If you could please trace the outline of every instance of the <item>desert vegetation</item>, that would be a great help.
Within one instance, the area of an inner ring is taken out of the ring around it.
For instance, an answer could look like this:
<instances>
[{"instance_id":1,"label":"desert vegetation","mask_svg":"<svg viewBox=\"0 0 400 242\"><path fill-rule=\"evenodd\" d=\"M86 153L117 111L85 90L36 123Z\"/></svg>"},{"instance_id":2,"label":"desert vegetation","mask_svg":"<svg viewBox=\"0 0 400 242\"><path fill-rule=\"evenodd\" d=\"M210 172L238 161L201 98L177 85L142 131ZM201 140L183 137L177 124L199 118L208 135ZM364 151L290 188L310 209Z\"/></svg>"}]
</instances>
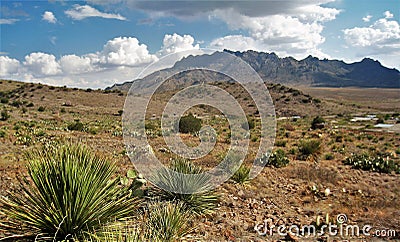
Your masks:
<instances>
[{"instance_id":1,"label":"desert vegetation","mask_svg":"<svg viewBox=\"0 0 400 242\"><path fill-rule=\"evenodd\" d=\"M336 101L278 84L267 84L275 103L277 118L275 146L256 161L266 167L255 179L249 179L250 169L258 150L261 126L255 105L242 89L235 84L219 82L215 84L225 89L236 98L248 115L249 151L242 161L235 157L229 157L229 168L234 174L227 182L210 191L191 194L182 194L165 191L150 183L134 169L124 145L121 118L125 97L123 91L84 90L25 83L2 81L1 86L0 119L0 238L17 241L24 239L98 241L187 241L282 240L286 238L260 236L254 230L254 226L268 219L275 227L282 223L309 225L323 222L327 213L331 221L337 214L347 214L350 223L371 224L378 227L395 229L399 234L399 153L400 135L398 127L399 109L388 109L387 105L364 105L363 101L347 99ZM198 132L202 126L208 125L215 129L217 136L214 151L198 160L187 160L176 157L163 140L161 129L161 107L173 93L156 94L156 105L150 105L145 126L147 136L156 156L170 169L187 174L197 174L210 169L222 161L227 154L231 139L229 121L220 113L205 105L188 110L179 124L181 139L189 146L194 147L200 143ZM207 186L208 176L185 185L198 189ZM159 174L159 184L170 182L169 170L161 170ZM378 120L394 127L388 128L375 127ZM353 122L355 117L374 117Z\"/></svg>"}]
</instances>

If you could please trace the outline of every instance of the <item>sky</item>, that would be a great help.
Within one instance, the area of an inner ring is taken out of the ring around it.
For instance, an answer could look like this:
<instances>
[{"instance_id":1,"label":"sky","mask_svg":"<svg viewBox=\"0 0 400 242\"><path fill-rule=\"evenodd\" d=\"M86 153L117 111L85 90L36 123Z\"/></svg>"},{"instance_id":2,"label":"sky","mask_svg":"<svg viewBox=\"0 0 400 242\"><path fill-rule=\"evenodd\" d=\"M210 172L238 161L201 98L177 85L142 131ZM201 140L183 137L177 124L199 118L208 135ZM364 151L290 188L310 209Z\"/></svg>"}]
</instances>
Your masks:
<instances>
[{"instance_id":1,"label":"sky","mask_svg":"<svg viewBox=\"0 0 400 242\"><path fill-rule=\"evenodd\" d=\"M386 67L400 69L400 0L279 0L251 1L138 1L134 0L44 1L21 1L1 0L0 23L1 32L0 43L0 78L32 82L38 82L53 85L86 88L102 88L134 79L142 69L166 55L182 51L205 48L219 50L228 49L238 51L253 50L271 53L275 52L280 57L292 56L300 61L310 55L320 58L343 60L348 63L359 61L366 57L380 61Z\"/></svg>"}]
</instances>

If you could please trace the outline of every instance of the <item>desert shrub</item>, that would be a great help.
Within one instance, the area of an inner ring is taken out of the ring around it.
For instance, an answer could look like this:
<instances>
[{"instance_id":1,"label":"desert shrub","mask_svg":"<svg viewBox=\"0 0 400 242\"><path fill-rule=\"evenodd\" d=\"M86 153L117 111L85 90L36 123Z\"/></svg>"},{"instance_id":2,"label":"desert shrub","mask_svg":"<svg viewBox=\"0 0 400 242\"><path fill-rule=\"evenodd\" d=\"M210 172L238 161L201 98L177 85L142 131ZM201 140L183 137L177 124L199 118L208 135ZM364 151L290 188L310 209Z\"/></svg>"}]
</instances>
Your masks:
<instances>
[{"instance_id":1,"label":"desert shrub","mask_svg":"<svg viewBox=\"0 0 400 242\"><path fill-rule=\"evenodd\" d=\"M275 140L275 145L278 147L285 147L287 143L287 141L285 140Z\"/></svg>"},{"instance_id":2,"label":"desert shrub","mask_svg":"<svg viewBox=\"0 0 400 242\"><path fill-rule=\"evenodd\" d=\"M65 108L61 108L60 111L60 113L66 113L66 109Z\"/></svg>"},{"instance_id":3,"label":"desert shrub","mask_svg":"<svg viewBox=\"0 0 400 242\"><path fill-rule=\"evenodd\" d=\"M395 152L395 153L399 155L400 153L400 148L397 148Z\"/></svg>"},{"instance_id":4,"label":"desert shrub","mask_svg":"<svg viewBox=\"0 0 400 242\"><path fill-rule=\"evenodd\" d=\"M7 197L0 197L0 213L8 218L1 224L10 228L16 228L14 232L21 233L21 227L31 232L34 240L35 235L42 236L56 240L68 238L73 239L79 239L85 232L98 229L104 224L127 217L137 210L139 202L136 198L130 198L128 190L118 185L119 179L112 179L117 169L115 164L101 157L96 156L84 146L71 144L60 144L56 145L47 145L41 149L30 151L27 155L28 162L27 168L31 183L27 180L21 183L20 193L10 193Z\"/></svg>"},{"instance_id":5,"label":"desert shrub","mask_svg":"<svg viewBox=\"0 0 400 242\"><path fill-rule=\"evenodd\" d=\"M27 107L33 107L34 105L31 101L30 103L25 106Z\"/></svg>"},{"instance_id":6,"label":"desert shrub","mask_svg":"<svg viewBox=\"0 0 400 242\"><path fill-rule=\"evenodd\" d=\"M22 102L18 100L14 100L16 101L13 101L10 105L18 108L19 107L22 105Z\"/></svg>"},{"instance_id":7,"label":"desert shrub","mask_svg":"<svg viewBox=\"0 0 400 242\"><path fill-rule=\"evenodd\" d=\"M192 229L189 225L189 221L193 218L189 211L186 210L185 204L178 202L179 203L163 202L159 202L161 203L150 204L147 216L147 221L145 221L145 225L148 231L152 231L147 233L147 234L152 236L147 239L151 240L155 239L159 241L177 241L181 239L186 235L191 232Z\"/></svg>"},{"instance_id":8,"label":"desert shrub","mask_svg":"<svg viewBox=\"0 0 400 242\"><path fill-rule=\"evenodd\" d=\"M67 130L74 131L84 131L85 127L83 123L82 124L79 120L75 120L74 123L69 124L67 128L69 129Z\"/></svg>"},{"instance_id":9,"label":"desert shrub","mask_svg":"<svg viewBox=\"0 0 400 242\"><path fill-rule=\"evenodd\" d=\"M325 160L333 160L334 159L334 155L332 153L328 153L326 154L325 155Z\"/></svg>"},{"instance_id":10,"label":"desert shrub","mask_svg":"<svg viewBox=\"0 0 400 242\"><path fill-rule=\"evenodd\" d=\"M7 104L9 101L9 99L5 97L2 97L0 100L1 103L3 104Z\"/></svg>"},{"instance_id":11,"label":"desert shrub","mask_svg":"<svg viewBox=\"0 0 400 242\"><path fill-rule=\"evenodd\" d=\"M307 159L311 159L315 161L317 160L319 155L321 151L321 142L318 140L302 140L299 145L300 159L306 160Z\"/></svg>"},{"instance_id":12,"label":"desert shrub","mask_svg":"<svg viewBox=\"0 0 400 242\"><path fill-rule=\"evenodd\" d=\"M2 110L0 115L0 119L1 121L5 121L9 119L10 117L10 116L7 111L8 110Z\"/></svg>"},{"instance_id":13,"label":"desert shrub","mask_svg":"<svg viewBox=\"0 0 400 242\"><path fill-rule=\"evenodd\" d=\"M248 183L250 180L250 168L247 166L243 164L239 167L239 169L233 174L234 175L230 178L237 183L242 184Z\"/></svg>"},{"instance_id":14,"label":"desert shrub","mask_svg":"<svg viewBox=\"0 0 400 242\"><path fill-rule=\"evenodd\" d=\"M287 157L285 151L281 149L278 149L272 153L268 158L268 155L267 154L263 154L262 157L257 160L257 163L261 164L259 165L272 166L279 168L284 167L288 165L290 161Z\"/></svg>"},{"instance_id":15,"label":"desert shrub","mask_svg":"<svg viewBox=\"0 0 400 242\"><path fill-rule=\"evenodd\" d=\"M0 130L0 138L4 138L6 136L6 132L4 130Z\"/></svg>"},{"instance_id":16,"label":"desert shrub","mask_svg":"<svg viewBox=\"0 0 400 242\"><path fill-rule=\"evenodd\" d=\"M268 161L268 165L271 165L277 168L279 168L287 166L289 164L289 160L286 156L286 155L285 151L281 149L277 149L276 151L271 154Z\"/></svg>"},{"instance_id":17,"label":"desert shrub","mask_svg":"<svg viewBox=\"0 0 400 242\"><path fill-rule=\"evenodd\" d=\"M389 157L385 157L381 155L377 154L370 155L368 154L354 154L344 160L343 163L346 165L350 165L355 169L362 169L362 170L378 172L383 173L388 173L395 172L399 174L400 172L400 165L393 160Z\"/></svg>"},{"instance_id":18,"label":"desert shrub","mask_svg":"<svg viewBox=\"0 0 400 242\"><path fill-rule=\"evenodd\" d=\"M184 159L174 159L170 166L169 170L164 168L160 169L156 174L155 183L158 187L169 187L178 192L172 192L165 190L154 188L153 193L157 196L159 196L161 200L170 201L182 202L187 210L197 214L210 214L217 208L218 196L213 190L209 190L210 182L210 177L205 173L203 173L203 169ZM186 174L197 174L200 176L192 176L192 180L189 182L184 182L184 176L175 173L171 173L170 170L175 172ZM178 191L194 191L191 193L183 194Z\"/></svg>"},{"instance_id":19,"label":"desert shrub","mask_svg":"<svg viewBox=\"0 0 400 242\"><path fill-rule=\"evenodd\" d=\"M45 107L41 106L38 108L39 113L40 112L44 112L45 111Z\"/></svg>"},{"instance_id":20,"label":"desert shrub","mask_svg":"<svg viewBox=\"0 0 400 242\"><path fill-rule=\"evenodd\" d=\"M201 120L195 117L194 117L191 113L186 116L181 117L180 121L179 122L179 132L184 133L195 133L200 131L201 127Z\"/></svg>"},{"instance_id":21,"label":"desert shrub","mask_svg":"<svg viewBox=\"0 0 400 242\"><path fill-rule=\"evenodd\" d=\"M313 129L318 129L320 126L321 125L325 123L325 121L322 117L318 116L314 118L312 122L311 127Z\"/></svg>"}]
</instances>

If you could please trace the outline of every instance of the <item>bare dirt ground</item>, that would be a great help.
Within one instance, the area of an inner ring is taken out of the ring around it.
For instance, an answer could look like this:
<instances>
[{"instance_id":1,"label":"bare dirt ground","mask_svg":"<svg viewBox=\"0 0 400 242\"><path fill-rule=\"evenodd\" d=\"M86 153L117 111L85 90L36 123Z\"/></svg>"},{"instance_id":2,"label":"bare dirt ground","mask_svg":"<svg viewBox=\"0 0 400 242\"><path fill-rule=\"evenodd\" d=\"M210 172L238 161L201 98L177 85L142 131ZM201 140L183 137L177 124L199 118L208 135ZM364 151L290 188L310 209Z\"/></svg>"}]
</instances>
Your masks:
<instances>
[{"instance_id":1,"label":"bare dirt ground","mask_svg":"<svg viewBox=\"0 0 400 242\"><path fill-rule=\"evenodd\" d=\"M376 89L353 89L311 88L303 89L303 93L298 93L293 89L272 85L270 91L276 105L277 117L303 116L298 121L290 119L278 121L276 141L276 147L285 150L290 161L289 166L282 168L266 167L260 175L245 185L239 185L230 180L215 190L221 195L218 210L211 216L205 216L193 221L194 232L186 239L192 241L305 241L339 241L347 239L358 241L400 240L400 175L355 170L341 162L353 153L378 152L389 154L399 163L400 133L380 129L369 131L370 126L375 124L375 121L362 122L356 125L349 121L353 115L372 113L386 119L385 123L396 123L392 115L399 111L400 96L398 90ZM0 91L10 94L8 101L1 104L0 109L6 110L10 116L7 120L0 121L0 195L6 195L8 191L17 190L19 179L26 175L24 152L52 140L70 140L83 142L97 152L105 155L119 164L121 174L134 167L127 156L122 137L122 128L120 112L123 108L125 97L123 93L107 93L103 91L70 89L66 88L16 82L0 81ZM371 225L370 236L358 235L341 236L319 235L305 237L283 236L277 233L277 227L284 224L287 228L293 225L299 227L315 223L320 216L324 221L327 214L331 222L335 222L337 215L347 215L347 224L361 227ZM322 147L317 162L298 160L298 147L301 140L317 139L321 141ZM217 163L229 144L226 140L229 131L221 131L218 151L196 163L205 166ZM155 128L151 141L157 154L169 158L164 151L164 143ZM324 129L310 130L311 121L317 115L324 115L327 124ZM253 107L244 94L240 97L235 94L249 113L254 113ZM85 129L81 131L69 131L67 127L78 120L84 124ZM266 224L276 226L272 234L260 235L255 228L262 232L262 227ZM257 139L251 139L251 153L257 149ZM241 93L240 89L233 86L225 86L233 93ZM185 142L196 142L196 137L186 136ZM386 236L378 236L381 231L387 231ZM150 113L158 113L156 106ZM196 109L199 115L205 110ZM329 194L325 195L326 188L330 190ZM251 162L250 155L245 162ZM317 192L311 188L317 187Z\"/></svg>"}]
</instances>

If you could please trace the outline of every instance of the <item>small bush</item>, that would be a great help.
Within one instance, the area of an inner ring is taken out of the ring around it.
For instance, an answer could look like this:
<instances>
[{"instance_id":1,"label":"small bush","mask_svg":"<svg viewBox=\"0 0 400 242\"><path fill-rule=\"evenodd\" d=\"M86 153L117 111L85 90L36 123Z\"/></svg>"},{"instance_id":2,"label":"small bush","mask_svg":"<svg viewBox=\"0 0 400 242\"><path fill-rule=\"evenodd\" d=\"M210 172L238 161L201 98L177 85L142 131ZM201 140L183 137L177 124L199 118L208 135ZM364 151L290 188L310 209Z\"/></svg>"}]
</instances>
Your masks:
<instances>
[{"instance_id":1,"label":"small bush","mask_svg":"<svg viewBox=\"0 0 400 242\"><path fill-rule=\"evenodd\" d=\"M247 122L245 122L240 126L244 129L247 130L248 127L248 130L251 130L255 128L255 121L253 119L247 118Z\"/></svg>"},{"instance_id":2,"label":"small bush","mask_svg":"<svg viewBox=\"0 0 400 242\"><path fill-rule=\"evenodd\" d=\"M275 140L275 145L278 147L285 147L287 143L287 141L285 140Z\"/></svg>"},{"instance_id":3,"label":"small bush","mask_svg":"<svg viewBox=\"0 0 400 242\"><path fill-rule=\"evenodd\" d=\"M25 106L27 107L33 107L34 105L31 101L30 103Z\"/></svg>"},{"instance_id":4,"label":"small bush","mask_svg":"<svg viewBox=\"0 0 400 242\"><path fill-rule=\"evenodd\" d=\"M5 121L9 119L10 117L10 116L7 111L8 110L2 110L0 116L1 116L0 119L1 121Z\"/></svg>"},{"instance_id":5,"label":"small bush","mask_svg":"<svg viewBox=\"0 0 400 242\"><path fill-rule=\"evenodd\" d=\"M334 155L332 153L328 153L326 154L325 155L325 160L333 160L334 159Z\"/></svg>"},{"instance_id":6,"label":"small bush","mask_svg":"<svg viewBox=\"0 0 400 242\"><path fill-rule=\"evenodd\" d=\"M317 129L321 127L325 122L325 121L322 117L318 116L314 118L312 122L311 128L313 129Z\"/></svg>"},{"instance_id":7,"label":"small bush","mask_svg":"<svg viewBox=\"0 0 400 242\"><path fill-rule=\"evenodd\" d=\"M305 160L307 159L311 159L315 161L317 160L319 155L321 151L321 144L319 140L309 140L305 141L301 141L299 146L300 158L301 159Z\"/></svg>"},{"instance_id":8,"label":"small bush","mask_svg":"<svg viewBox=\"0 0 400 242\"><path fill-rule=\"evenodd\" d=\"M0 138L4 138L6 136L6 132L4 130L0 130Z\"/></svg>"},{"instance_id":9,"label":"small bush","mask_svg":"<svg viewBox=\"0 0 400 242\"><path fill-rule=\"evenodd\" d=\"M388 157L384 157L380 155L374 154L376 155L360 154L354 154L346 159L342 162L346 165L350 165L355 169L362 169L362 170L378 172L383 173L388 173L395 172L399 174L400 174L400 165L393 160Z\"/></svg>"},{"instance_id":10,"label":"small bush","mask_svg":"<svg viewBox=\"0 0 400 242\"><path fill-rule=\"evenodd\" d=\"M14 101L9 105L19 108L22 104L22 102L18 100L14 100L16 101Z\"/></svg>"},{"instance_id":11,"label":"small bush","mask_svg":"<svg viewBox=\"0 0 400 242\"><path fill-rule=\"evenodd\" d=\"M85 127L83 123L82 123L78 120L77 120L73 123L69 124L67 128L69 129L67 130L74 131L84 131Z\"/></svg>"},{"instance_id":12,"label":"small bush","mask_svg":"<svg viewBox=\"0 0 400 242\"><path fill-rule=\"evenodd\" d=\"M3 104L7 104L9 101L9 99L5 97L2 97L0 100L1 103Z\"/></svg>"},{"instance_id":13,"label":"small bush","mask_svg":"<svg viewBox=\"0 0 400 242\"><path fill-rule=\"evenodd\" d=\"M42 106L41 105L38 109L39 112L44 112L45 110L46 109Z\"/></svg>"},{"instance_id":14,"label":"small bush","mask_svg":"<svg viewBox=\"0 0 400 242\"><path fill-rule=\"evenodd\" d=\"M201 120L195 117L190 113L189 115L181 117L180 121L179 122L179 132L184 133L195 133L200 131L201 127Z\"/></svg>"},{"instance_id":15,"label":"small bush","mask_svg":"<svg viewBox=\"0 0 400 242\"><path fill-rule=\"evenodd\" d=\"M265 154L257 161L262 165L271 166L278 168L284 167L288 165L290 161L287 157L285 151L281 149L278 149L272 153L269 157Z\"/></svg>"},{"instance_id":16,"label":"small bush","mask_svg":"<svg viewBox=\"0 0 400 242\"><path fill-rule=\"evenodd\" d=\"M237 183L242 184L248 183L250 180L250 168L247 166L243 164L239 167L239 168L234 174L231 178Z\"/></svg>"}]
</instances>

